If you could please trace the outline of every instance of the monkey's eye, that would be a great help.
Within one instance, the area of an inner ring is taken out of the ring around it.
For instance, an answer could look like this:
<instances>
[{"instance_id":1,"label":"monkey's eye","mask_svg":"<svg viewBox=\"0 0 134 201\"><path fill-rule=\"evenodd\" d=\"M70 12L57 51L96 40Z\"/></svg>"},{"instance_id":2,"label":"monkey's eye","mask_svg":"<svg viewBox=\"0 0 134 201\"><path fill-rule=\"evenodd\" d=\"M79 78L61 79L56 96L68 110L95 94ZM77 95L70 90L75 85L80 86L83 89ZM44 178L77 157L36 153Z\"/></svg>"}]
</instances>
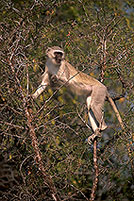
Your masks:
<instances>
[{"instance_id":1,"label":"monkey's eye","mask_svg":"<svg viewBox=\"0 0 134 201\"><path fill-rule=\"evenodd\" d=\"M55 57L62 57L63 55L63 53L61 52L54 52Z\"/></svg>"}]
</instances>

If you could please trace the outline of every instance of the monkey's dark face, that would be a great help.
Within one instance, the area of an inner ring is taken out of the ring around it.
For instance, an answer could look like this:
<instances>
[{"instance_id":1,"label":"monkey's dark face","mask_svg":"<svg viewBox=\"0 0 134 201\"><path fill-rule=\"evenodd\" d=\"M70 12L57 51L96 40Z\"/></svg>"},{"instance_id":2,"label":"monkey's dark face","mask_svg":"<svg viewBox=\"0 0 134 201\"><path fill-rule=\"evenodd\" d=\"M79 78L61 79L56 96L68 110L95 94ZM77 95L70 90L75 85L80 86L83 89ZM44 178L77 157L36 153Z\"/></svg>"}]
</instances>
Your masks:
<instances>
[{"instance_id":1,"label":"monkey's dark face","mask_svg":"<svg viewBox=\"0 0 134 201\"><path fill-rule=\"evenodd\" d=\"M62 60L64 60L64 51L59 47L55 46L51 48L50 47L46 50L46 54L53 64L59 66L61 65Z\"/></svg>"},{"instance_id":2,"label":"monkey's dark face","mask_svg":"<svg viewBox=\"0 0 134 201\"><path fill-rule=\"evenodd\" d=\"M61 52L54 52L55 59L57 63L57 64L61 64L62 59L63 57L63 53Z\"/></svg>"}]
</instances>

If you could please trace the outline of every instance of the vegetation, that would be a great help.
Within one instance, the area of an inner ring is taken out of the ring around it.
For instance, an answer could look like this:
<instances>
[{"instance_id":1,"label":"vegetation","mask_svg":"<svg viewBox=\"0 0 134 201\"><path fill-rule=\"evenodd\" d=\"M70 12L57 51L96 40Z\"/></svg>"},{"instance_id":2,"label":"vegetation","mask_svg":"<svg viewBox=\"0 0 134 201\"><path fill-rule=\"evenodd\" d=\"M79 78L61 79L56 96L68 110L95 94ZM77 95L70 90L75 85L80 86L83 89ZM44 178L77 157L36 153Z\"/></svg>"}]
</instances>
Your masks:
<instances>
[{"instance_id":1,"label":"vegetation","mask_svg":"<svg viewBox=\"0 0 134 201\"><path fill-rule=\"evenodd\" d=\"M93 160L93 145L89 146L87 142L87 137L93 133L86 125L88 121L86 106L79 98L69 94L64 87L56 92L49 88L35 101L30 98L40 82L39 78L43 72L45 67L45 50L50 46L57 45L63 47L66 53L66 59L78 69L96 78L101 81L107 86L110 93L117 105L125 125L125 131L121 130L118 122L113 111L108 102L105 105L105 118L108 125L108 129L102 133L102 138L97 141L97 146L99 177L95 200L124 201L134 200L134 160L134 123L134 21L134 4L132 0L100 0L102 1L94 0L89 1L83 0L74 0L70 1L64 0L41 1L33 0L2 0L0 3L0 68L1 72L0 81L0 142L1 158L0 179L0 198L5 201L12 200L16 201L21 200L25 201L62 200L89 200L91 193L95 174Z\"/></svg>"}]
</instances>

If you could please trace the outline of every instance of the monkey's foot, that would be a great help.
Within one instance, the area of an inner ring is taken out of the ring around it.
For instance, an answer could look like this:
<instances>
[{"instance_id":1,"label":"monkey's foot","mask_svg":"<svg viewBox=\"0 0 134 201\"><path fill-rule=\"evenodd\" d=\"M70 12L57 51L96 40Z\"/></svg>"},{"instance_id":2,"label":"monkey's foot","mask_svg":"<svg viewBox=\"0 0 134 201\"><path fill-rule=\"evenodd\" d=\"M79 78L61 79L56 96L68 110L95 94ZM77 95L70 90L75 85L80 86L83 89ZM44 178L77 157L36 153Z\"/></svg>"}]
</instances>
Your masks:
<instances>
[{"instance_id":1,"label":"monkey's foot","mask_svg":"<svg viewBox=\"0 0 134 201\"><path fill-rule=\"evenodd\" d=\"M101 134L98 129L97 131L96 129L95 133L88 137L88 143L89 145L96 139L94 138L101 137Z\"/></svg>"},{"instance_id":2,"label":"monkey's foot","mask_svg":"<svg viewBox=\"0 0 134 201\"><path fill-rule=\"evenodd\" d=\"M93 141L94 141L97 136L95 133L93 134L92 135L88 137L88 144L91 145Z\"/></svg>"}]
</instances>

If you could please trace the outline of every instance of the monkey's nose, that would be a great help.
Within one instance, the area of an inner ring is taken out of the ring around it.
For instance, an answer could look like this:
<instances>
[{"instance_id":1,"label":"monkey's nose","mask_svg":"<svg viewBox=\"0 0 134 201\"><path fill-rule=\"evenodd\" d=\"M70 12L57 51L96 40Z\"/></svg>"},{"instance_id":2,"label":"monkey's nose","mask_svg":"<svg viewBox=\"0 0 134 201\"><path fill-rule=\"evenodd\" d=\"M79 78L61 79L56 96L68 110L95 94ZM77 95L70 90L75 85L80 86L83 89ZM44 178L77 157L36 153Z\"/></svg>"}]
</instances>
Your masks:
<instances>
[{"instance_id":1,"label":"monkey's nose","mask_svg":"<svg viewBox=\"0 0 134 201\"><path fill-rule=\"evenodd\" d=\"M61 59L57 59L57 63L61 64L59 63L61 63Z\"/></svg>"}]
</instances>

